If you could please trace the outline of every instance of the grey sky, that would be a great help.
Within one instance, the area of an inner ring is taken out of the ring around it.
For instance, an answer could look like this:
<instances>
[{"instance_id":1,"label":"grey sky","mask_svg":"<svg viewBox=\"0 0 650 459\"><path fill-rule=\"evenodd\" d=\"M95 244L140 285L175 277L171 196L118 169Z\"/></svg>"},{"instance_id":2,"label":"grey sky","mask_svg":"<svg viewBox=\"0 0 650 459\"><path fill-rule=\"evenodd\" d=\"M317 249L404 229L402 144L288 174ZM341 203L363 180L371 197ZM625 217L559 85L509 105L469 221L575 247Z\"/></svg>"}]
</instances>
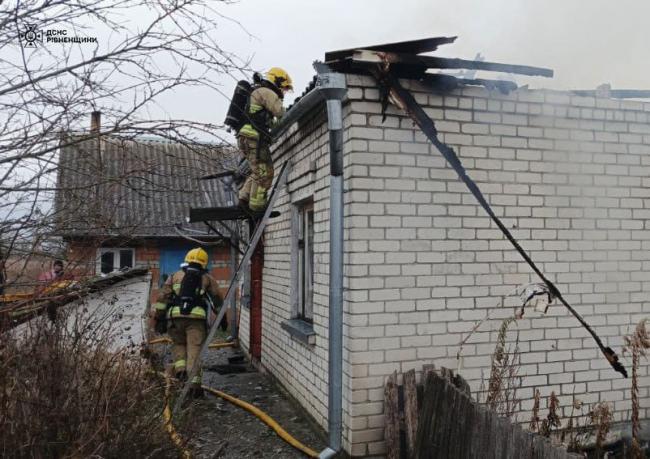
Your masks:
<instances>
[{"instance_id":1,"label":"grey sky","mask_svg":"<svg viewBox=\"0 0 650 459\"><path fill-rule=\"evenodd\" d=\"M435 36L458 36L457 43L440 48L436 55L472 58L480 51L490 61L548 67L555 70L555 79L521 77L517 82L531 86L562 89L593 89L601 83L611 83L613 87L650 89L650 26L650 3L636 0L609 1L599 0L488 0L425 1L417 0L332 0L325 2L290 0L244 0L239 3L220 7L223 14L239 21L254 37L249 37L237 27L222 20L220 41L227 50L235 52L243 58L252 57L252 67L262 70L275 65L284 67L293 77L296 88L294 96L300 94L313 74L311 63L316 59L322 59L326 51L359 46ZM221 123L228 101L212 93L203 95L195 88L192 93L164 106L174 115ZM230 95L235 81L223 79L224 91Z\"/></svg>"}]
</instances>

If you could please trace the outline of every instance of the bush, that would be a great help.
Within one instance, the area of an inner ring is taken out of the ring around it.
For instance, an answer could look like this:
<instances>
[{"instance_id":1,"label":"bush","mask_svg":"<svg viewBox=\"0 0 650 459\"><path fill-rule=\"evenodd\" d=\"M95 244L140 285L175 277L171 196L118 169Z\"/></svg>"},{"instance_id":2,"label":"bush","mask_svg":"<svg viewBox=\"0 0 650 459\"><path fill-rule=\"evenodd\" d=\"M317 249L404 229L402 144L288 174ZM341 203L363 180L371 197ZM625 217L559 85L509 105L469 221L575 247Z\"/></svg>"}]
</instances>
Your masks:
<instances>
[{"instance_id":1,"label":"bush","mask_svg":"<svg viewBox=\"0 0 650 459\"><path fill-rule=\"evenodd\" d=\"M44 318L38 318L13 330L0 333L0 457L101 457L105 458L142 457L177 457L177 452L163 428L162 403L164 392L164 381L150 372L147 363L142 360L134 346L115 350L113 328L87 315L86 313L59 313L55 324Z\"/></svg>"}]
</instances>

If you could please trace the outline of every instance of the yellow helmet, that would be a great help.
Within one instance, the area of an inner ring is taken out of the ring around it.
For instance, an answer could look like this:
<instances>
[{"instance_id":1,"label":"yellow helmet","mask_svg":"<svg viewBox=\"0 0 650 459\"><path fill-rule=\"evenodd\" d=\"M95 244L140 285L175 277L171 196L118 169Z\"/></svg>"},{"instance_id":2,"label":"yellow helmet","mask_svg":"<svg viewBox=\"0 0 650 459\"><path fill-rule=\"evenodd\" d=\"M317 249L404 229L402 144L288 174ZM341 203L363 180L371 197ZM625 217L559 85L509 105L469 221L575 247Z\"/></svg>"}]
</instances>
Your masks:
<instances>
[{"instance_id":1,"label":"yellow helmet","mask_svg":"<svg viewBox=\"0 0 650 459\"><path fill-rule=\"evenodd\" d=\"M206 251L201 248L194 248L187 253L184 259L185 263L196 263L200 265L203 269L207 269L208 259L208 255Z\"/></svg>"},{"instance_id":2,"label":"yellow helmet","mask_svg":"<svg viewBox=\"0 0 650 459\"><path fill-rule=\"evenodd\" d=\"M281 68L277 67L273 67L269 69L265 76L266 80L272 83L280 89L293 90L292 82L291 78L286 71Z\"/></svg>"}]
</instances>

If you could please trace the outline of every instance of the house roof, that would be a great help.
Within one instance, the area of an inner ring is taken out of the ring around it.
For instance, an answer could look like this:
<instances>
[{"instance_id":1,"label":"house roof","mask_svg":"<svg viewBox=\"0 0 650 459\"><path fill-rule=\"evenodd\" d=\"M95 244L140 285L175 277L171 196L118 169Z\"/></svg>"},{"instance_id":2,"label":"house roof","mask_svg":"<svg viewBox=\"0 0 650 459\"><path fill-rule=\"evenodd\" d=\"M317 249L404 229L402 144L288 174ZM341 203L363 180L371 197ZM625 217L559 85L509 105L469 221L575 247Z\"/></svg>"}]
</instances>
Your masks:
<instances>
[{"instance_id":1,"label":"house roof","mask_svg":"<svg viewBox=\"0 0 650 459\"><path fill-rule=\"evenodd\" d=\"M204 175L230 169L235 153L227 147L197 144L187 145L178 143L144 138L128 139L112 136L102 136L100 140L86 136L72 135L63 138L59 161L56 203L58 233L63 236L78 237L126 236L131 237L178 237L174 224L184 223L191 207L222 206L228 205L229 192L221 180L199 180ZM206 229L200 224L197 229Z\"/></svg>"}]
</instances>

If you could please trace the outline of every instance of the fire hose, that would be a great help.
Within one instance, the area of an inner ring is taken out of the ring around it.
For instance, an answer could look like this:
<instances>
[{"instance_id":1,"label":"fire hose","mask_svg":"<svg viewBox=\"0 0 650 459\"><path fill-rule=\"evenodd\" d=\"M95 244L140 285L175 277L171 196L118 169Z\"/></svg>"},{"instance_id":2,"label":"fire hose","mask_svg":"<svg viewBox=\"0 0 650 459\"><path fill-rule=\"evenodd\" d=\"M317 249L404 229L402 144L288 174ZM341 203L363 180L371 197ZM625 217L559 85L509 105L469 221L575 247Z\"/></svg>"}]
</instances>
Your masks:
<instances>
[{"instance_id":1,"label":"fire hose","mask_svg":"<svg viewBox=\"0 0 650 459\"><path fill-rule=\"evenodd\" d=\"M378 81L382 98L382 113L384 114L390 98L395 104L411 117L430 141L440 152L488 215L530 267L535 272L548 288L552 296L558 299L571 313L590 334L613 369L627 378L627 371L619 361L617 354L609 347L605 346L599 336L581 316L564 298L557 287L545 276L494 212L477 185L467 174L460 160L453 149L438 139L437 130L433 121L416 101L410 92L404 89L396 78L389 70L388 62L370 71Z\"/></svg>"},{"instance_id":2,"label":"fire hose","mask_svg":"<svg viewBox=\"0 0 650 459\"><path fill-rule=\"evenodd\" d=\"M279 424L267 414L256 406L223 392L206 385L202 385L203 389L247 411L255 416L268 426L283 440L291 446L307 455L308 457L317 458L318 453L303 444L290 434ZM183 454L184 459L190 457L188 452L182 447L183 443L181 438L175 430L171 422L172 414L168 401L169 381L173 379L168 374L158 373L164 376L167 381L165 407L163 413L166 428L172 440L180 449ZM163 344L172 343L169 338L164 337L149 341L148 344ZM213 343L208 346L214 348L232 347L236 343Z\"/></svg>"},{"instance_id":3,"label":"fire hose","mask_svg":"<svg viewBox=\"0 0 650 459\"><path fill-rule=\"evenodd\" d=\"M236 342L220 342L209 344L209 348L213 349L217 349L229 347L236 347ZM165 337L160 337L162 338L157 338L149 341L146 343L150 345L159 344L169 344L173 341L169 338Z\"/></svg>"},{"instance_id":4,"label":"fire hose","mask_svg":"<svg viewBox=\"0 0 650 459\"><path fill-rule=\"evenodd\" d=\"M269 427L283 440L291 446L311 458L318 458L319 456L317 452L303 444L290 434L278 423L266 413L254 405L206 385L202 385L202 388L216 396L221 398L238 407L242 408L252 414ZM188 450L184 448L182 438L175 430L172 424L172 413L168 403L168 397L171 380L178 381L174 378L172 378L167 374L158 372L166 379L166 399L163 414L166 428L174 444L180 449L183 459L189 459L191 456Z\"/></svg>"}]
</instances>

